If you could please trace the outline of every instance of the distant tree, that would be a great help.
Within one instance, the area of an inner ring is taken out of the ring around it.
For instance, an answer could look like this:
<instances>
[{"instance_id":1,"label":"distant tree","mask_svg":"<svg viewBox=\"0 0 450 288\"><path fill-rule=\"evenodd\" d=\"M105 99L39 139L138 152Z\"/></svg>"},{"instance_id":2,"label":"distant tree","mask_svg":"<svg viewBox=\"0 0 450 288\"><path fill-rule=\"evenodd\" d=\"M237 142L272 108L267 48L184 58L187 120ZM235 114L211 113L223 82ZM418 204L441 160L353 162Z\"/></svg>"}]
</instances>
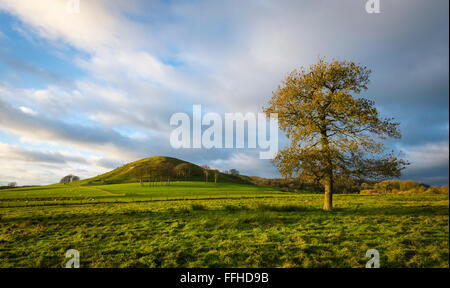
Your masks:
<instances>
[{"instance_id":1,"label":"distant tree","mask_svg":"<svg viewBox=\"0 0 450 288\"><path fill-rule=\"evenodd\" d=\"M174 167L174 173L178 180L179 179L185 179L185 172L183 168L178 165Z\"/></svg>"},{"instance_id":2,"label":"distant tree","mask_svg":"<svg viewBox=\"0 0 450 288\"><path fill-rule=\"evenodd\" d=\"M159 183L161 184L163 178L166 177L166 171L164 167L164 165L159 165L153 166L155 165L151 165L147 167L147 172L149 184L154 186L158 184Z\"/></svg>"},{"instance_id":3,"label":"distant tree","mask_svg":"<svg viewBox=\"0 0 450 288\"><path fill-rule=\"evenodd\" d=\"M230 169L229 173L232 175L239 175L239 171L235 169Z\"/></svg>"},{"instance_id":4,"label":"distant tree","mask_svg":"<svg viewBox=\"0 0 450 288\"><path fill-rule=\"evenodd\" d=\"M17 183L15 182L9 182L8 185L9 188L13 188L17 187Z\"/></svg>"},{"instance_id":5,"label":"distant tree","mask_svg":"<svg viewBox=\"0 0 450 288\"><path fill-rule=\"evenodd\" d=\"M364 182L364 183L361 184L361 190L368 190L373 188L373 184Z\"/></svg>"},{"instance_id":6,"label":"distant tree","mask_svg":"<svg viewBox=\"0 0 450 288\"><path fill-rule=\"evenodd\" d=\"M161 174L161 176L166 178L167 180L167 184L170 185L171 177L173 176L174 172L174 165L171 163L167 162L163 162L158 165L158 169L160 170Z\"/></svg>"},{"instance_id":7,"label":"distant tree","mask_svg":"<svg viewBox=\"0 0 450 288\"><path fill-rule=\"evenodd\" d=\"M143 186L143 179L147 171L146 167L142 166L138 166L140 167L135 167L133 171L133 175L136 177L140 184L140 186Z\"/></svg>"},{"instance_id":8,"label":"distant tree","mask_svg":"<svg viewBox=\"0 0 450 288\"><path fill-rule=\"evenodd\" d=\"M62 179L61 177L60 183L61 183L65 184L70 183L74 181L78 181L81 179L79 178L80 177L70 174L66 176L65 175Z\"/></svg>"},{"instance_id":9,"label":"distant tree","mask_svg":"<svg viewBox=\"0 0 450 288\"><path fill-rule=\"evenodd\" d=\"M65 183L70 183L71 181L72 175L66 175L68 176L63 176L65 177L61 178L60 183L67 184Z\"/></svg>"},{"instance_id":10,"label":"distant tree","mask_svg":"<svg viewBox=\"0 0 450 288\"><path fill-rule=\"evenodd\" d=\"M157 177L157 170L154 166L150 165L146 167L145 172L146 177L147 175L148 181L148 185L151 186L156 181Z\"/></svg>"},{"instance_id":11,"label":"distant tree","mask_svg":"<svg viewBox=\"0 0 450 288\"><path fill-rule=\"evenodd\" d=\"M217 182L219 178L220 174L219 170L214 170L214 181L216 185L217 183Z\"/></svg>"},{"instance_id":12,"label":"distant tree","mask_svg":"<svg viewBox=\"0 0 450 288\"><path fill-rule=\"evenodd\" d=\"M186 180L190 177L191 170L191 166L193 166L189 163L181 163L174 168L174 172L176 173L177 177L183 177L185 181Z\"/></svg>"},{"instance_id":13,"label":"distant tree","mask_svg":"<svg viewBox=\"0 0 450 288\"><path fill-rule=\"evenodd\" d=\"M370 179L400 176L407 162L396 157L393 152L386 153L381 141L389 137L400 138L399 123L393 122L392 118L381 118L372 101L361 97L353 97L352 92L359 95L362 90L367 90L370 72L367 68L348 61L337 61L327 62L322 57L317 64L310 66L309 71L303 68L299 71L295 70L289 74L283 82L273 94L268 106L264 110L265 114L278 113L279 127L285 132L291 141L290 145L278 153L274 161L283 177L298 177L304 179L319 179L325 189L324 210L332 210L332 199L334 175L341 174L363 179Z\"/></svg>"},{"instance_id":14,"label":"distant tree","mask_svg":"<svg viewBox=\"0 0 450 288\"><path fill-rule=\"evenodd\" d=\"M203 173L205 176L205 182L208 183L208 180L210 172L211 169L209 165L203 164L205 165L201 165L202 171L203 169Z\"/></svg>"},{"instance_id":15,"label":"distant tree","mask_svg":"<svg viewBox=\"0 0 450 288\"><path fill-rule=\"evenodd\" d=\"M208 183L209 171L209 169L205 168L203 168L203 172L205 176L205 182Z\"/></svg>"}]
</instances>

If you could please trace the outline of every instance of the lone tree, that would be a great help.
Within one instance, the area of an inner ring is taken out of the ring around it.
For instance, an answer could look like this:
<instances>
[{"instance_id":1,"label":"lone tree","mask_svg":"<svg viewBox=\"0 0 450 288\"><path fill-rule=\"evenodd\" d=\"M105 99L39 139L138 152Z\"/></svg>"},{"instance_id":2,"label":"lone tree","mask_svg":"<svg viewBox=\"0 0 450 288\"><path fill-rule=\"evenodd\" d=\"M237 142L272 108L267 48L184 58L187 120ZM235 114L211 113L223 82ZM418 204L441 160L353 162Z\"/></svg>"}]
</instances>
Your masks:
<instances>
[{"instance_id":1,"label":"lone tree","mask_svg":"<svg viewBox=\"0 0 450 288\"><path fill-rule=\"evenodd\" d=\"M220 174L219 170L215 169L217 170L212 171L214 172L214 181L216 185L219 178Z\"/></svg>"},{"instance_id":2,"label":"lone tree","mask_svg":"<svg viewBox=\"0 0 450 288\"><path fill-rule=\"evenodd\" d=\"M70 174L66 176L65 175L62 179L61 177L60 183L66 184L69 183L76 181L79 181L80 179L79 177L71 174Z\"/></svg>"},{"instance_id":3,"label":"lone tree","mask_svg":"<svg viewBox=\"0 0 450 288\"><path fill-rule=\"evenodd\" d=\"M279 125L290 140L290 144L278 153L274 161L283 177L297 177L304 180L321 182L325 189L324 210L332 210L333 181L336 175L345 175L361 179L383 179L389 177L399 177L407 162L396 157L393 151L386 153L382 141L389 137L400 138L399 123L393 122L393 118L381 118L372 101L361 97L356 98L351 94L359 94L363 90L367 90L371 71L364 67L349 61L341 61L333 60L329 63L322 57L317 64L311 65L309 69L301 68L290 73L274 93L267 107L263 108L265 114L278 113Z\"/></svg>"},{"instance_id":4,"label":"lone tree","mask_svg":"<svg viewBox=\"0 0 450 288\"><path fill-rule=\"evenodd\" d=\"M230 169L229 172L231 175L239 175L239 171L236 169Z\"/></svg>"},{"instance_id":5,"label":"lone tree","mask_svg":"<svg viewBox=\"0 0 450 288\"><path fill-rule=\"evenodd\" d=\"M205 182L208 183L209 173L209 172L211 168L207 165L202 165L201 167L205 176Z\"/></svg>"}]
</instances>

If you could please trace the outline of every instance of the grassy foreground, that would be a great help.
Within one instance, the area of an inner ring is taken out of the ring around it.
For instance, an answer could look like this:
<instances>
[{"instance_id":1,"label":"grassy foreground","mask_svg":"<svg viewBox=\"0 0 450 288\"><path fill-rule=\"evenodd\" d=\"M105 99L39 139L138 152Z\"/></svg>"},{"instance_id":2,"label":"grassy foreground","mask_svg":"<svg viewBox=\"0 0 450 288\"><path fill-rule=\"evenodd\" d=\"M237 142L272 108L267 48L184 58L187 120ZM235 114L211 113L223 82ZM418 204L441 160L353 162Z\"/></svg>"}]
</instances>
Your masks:
<instances>
[{"instance_id":1,"label":"grassy foreground","mask_svg":"<svg viewBox=\"0 0 450 288\"><path fill-rule=\"evenodd\" d=\"M137 184L124 184L84 187L56 185L44 187L0 191L0 267L63 267L66 261L65 252L69 249L80 250L81 267L364 267L367 260L364 253L369 249L378 249L381 267L449 267L449 195L335 195L335 211L326 213L321 210L323 196L314 194L298 194L281 192L275 189L233 184L206 184L198 182L179 182L171 186L141 187Z\"/></svg>"}]
</instances>

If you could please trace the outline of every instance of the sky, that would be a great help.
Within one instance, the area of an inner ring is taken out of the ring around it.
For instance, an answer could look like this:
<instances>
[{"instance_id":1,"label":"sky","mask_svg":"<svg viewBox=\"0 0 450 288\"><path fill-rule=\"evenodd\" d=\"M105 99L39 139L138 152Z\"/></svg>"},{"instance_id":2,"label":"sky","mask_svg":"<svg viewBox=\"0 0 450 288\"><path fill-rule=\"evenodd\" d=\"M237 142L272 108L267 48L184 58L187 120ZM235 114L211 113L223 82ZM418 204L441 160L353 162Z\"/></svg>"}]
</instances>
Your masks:
<instances>
[{"instance_id":1,"label":"sky","mask_svg":"<svg viewBox=\"0 0 450 288\"><path fill-rule=\"evenodd\" d=\"M361 95L374 101L382 116L394 118L401 123L402 139L386 143L411 162L402 177L434 185L449 184L449 0L380 0L381 13L367 14L364 0L305 0L279 1L259 0L199 1L80 0L79 11L67 10L67 0L0 0L0 186L14 181L21 185L54 183L67 174L74 174L84 178L95 176L134 160L157 155L170 156L224 170L236 168L243 174L267 177L280 177L270 160L260 160L258 149L172 149L169 142L171 116L178 112L192 113L192 106L200 103L204 112L233 113L260 112L284 77L292 70L315 63L319 57L353 60L372 69L370 88ZM280 131L280 149L288 143Z\"/></svg>"}]
</instances>

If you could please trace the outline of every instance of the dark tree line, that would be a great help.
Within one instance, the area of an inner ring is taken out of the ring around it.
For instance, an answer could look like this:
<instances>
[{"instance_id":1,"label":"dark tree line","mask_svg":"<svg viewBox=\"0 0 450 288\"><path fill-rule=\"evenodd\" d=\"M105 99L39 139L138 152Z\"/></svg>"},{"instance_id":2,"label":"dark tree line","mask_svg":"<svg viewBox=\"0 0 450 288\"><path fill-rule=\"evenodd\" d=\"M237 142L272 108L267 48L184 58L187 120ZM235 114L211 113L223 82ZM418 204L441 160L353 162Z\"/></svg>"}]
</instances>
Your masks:
<instances>
[{"instance_id":1,"label":"dark tree line","mask_svg":"<svg viewBox=\"0 0 450 288\"><path fill-rule=\"evenodd\" d=\"M151 185L161 185L162 183L166 183L166 185L170 185L172 181L178 180L178 181L182 180L186 181L190 180L192 176L196 177L201 176L201 173L199 167L188 163L182 163L175 166L174 164L167 162L163 162L156 165L144 165L134 168L133 175L142 186L147 182Z\"/></svg>"},{"instance_id":2,"label":"dark tree line","mask_svg":"<svg viewBox=\"0 0 450 288\"><path fill-rule=\"evenodd\" d=\"M216 184L220 179L220 171L216 169L213 169L206 165L199 166L188 163L183 163L176 165L169 162L163 162L156 165L143 165L134 168L133 175L142 187L146 181L150 186L157 185L170 185L172 181L187 181L203 179L207 183L214 181ZM232 173L228 174L235 175L239 175L239 172L235 169L231 169Z\"/></svg>"}]
</instances>

